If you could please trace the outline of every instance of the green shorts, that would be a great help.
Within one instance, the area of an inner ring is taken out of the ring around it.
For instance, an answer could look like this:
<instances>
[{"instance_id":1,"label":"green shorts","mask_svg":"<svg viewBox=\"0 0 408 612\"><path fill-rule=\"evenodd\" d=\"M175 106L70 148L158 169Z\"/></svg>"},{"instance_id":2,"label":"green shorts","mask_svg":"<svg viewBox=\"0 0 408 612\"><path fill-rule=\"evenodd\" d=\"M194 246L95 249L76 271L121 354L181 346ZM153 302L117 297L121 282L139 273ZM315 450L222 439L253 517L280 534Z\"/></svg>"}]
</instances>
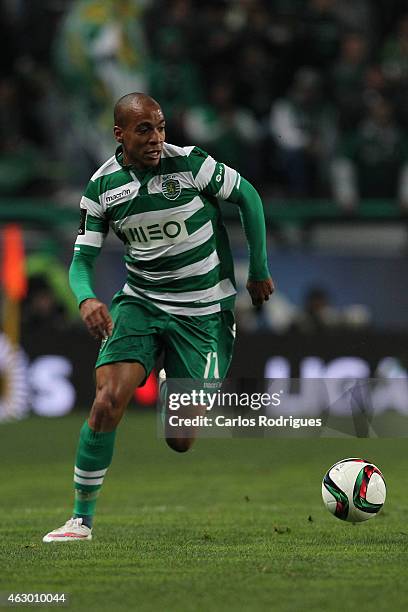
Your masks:
<instances>
[{"instance_id":1,"label":"green shorts","mask_svg":"<svg viewBox=\"0 0 408 612\"><path fill-rule=\"evenodd\" d=\"M133 297L118 292L112 300L111 313L114 323L113 335L103 342L96 363L96 368L105 364L124 361L142 363L148 377L162 351L164 355L164 367L167 378L191 378L196 379L225 378L230 364L235 336L234 314L230 309L205 316L185 316L169 314L146 300Z\"/></svg>"}]
</instances>

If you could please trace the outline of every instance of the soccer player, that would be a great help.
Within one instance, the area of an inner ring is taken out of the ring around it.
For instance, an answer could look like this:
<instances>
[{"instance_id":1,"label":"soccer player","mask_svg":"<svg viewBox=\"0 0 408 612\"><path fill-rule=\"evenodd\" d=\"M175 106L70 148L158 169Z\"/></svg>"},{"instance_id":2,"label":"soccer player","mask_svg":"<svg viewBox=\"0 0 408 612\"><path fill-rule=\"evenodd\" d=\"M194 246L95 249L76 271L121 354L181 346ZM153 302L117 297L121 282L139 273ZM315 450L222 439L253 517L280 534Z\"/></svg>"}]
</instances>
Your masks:
<instances>
[{"instance_id":1,"label":"soccer player","mask_svg":"<svg viewBox=\"0 0 408 612\"><path fill-rule=\"evenodd\" d=\"M145 383L160 353L164 351L164 369L168 378L189 379L224 378L230 363L235 333L233 306L236 292L232 257L226 231L221 219L218 199L238 204L249 247L250 262L247 288L254 305L261 305L274 291L267 263L265 225L261 199L254 187L231 168L217 161L196 146L178 147L165 142L165 120L160 104L143 93L132 93L120 98L114 109L114 136L119 145L114 156L107 160L92 176L81 202L81 220L70 271L70 283L79 305L81 316L91 334L102 343L96 365L96 395L89 417L81 429L74 472L75 496L73 516L64 526L49 533L43 538L44 542L90 540L96 501L113 454L116 430L135 388ZM95 296L92 286L93 267L110 226L125 246L125 263L128 273L126 285L113 298L111 310ZM166 439L170 447L179 452L187 451L193 441L193 434L182 432Z\"/></svg>"}]
</instances>

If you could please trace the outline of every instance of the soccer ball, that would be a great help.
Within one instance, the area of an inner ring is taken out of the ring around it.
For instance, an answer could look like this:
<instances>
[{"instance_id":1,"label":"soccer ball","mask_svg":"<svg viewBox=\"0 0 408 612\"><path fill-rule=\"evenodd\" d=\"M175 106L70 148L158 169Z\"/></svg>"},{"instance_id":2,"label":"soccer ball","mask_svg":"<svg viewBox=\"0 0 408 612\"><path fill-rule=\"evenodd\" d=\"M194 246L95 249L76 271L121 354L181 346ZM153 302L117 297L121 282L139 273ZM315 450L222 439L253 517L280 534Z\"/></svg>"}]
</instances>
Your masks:
<instances>
[{"instance_id":1,"label":"soccer ball","mask_svg":"<svg viewBox=\"0 0 408 612\"><path fill-rule=\"evenodd\" d=\"M362 522L374 517L382 509L386 496L386 485L381 471L374 465L368 461L358 458L349 458L338 462L329 469L322 481L322 495L325 506L334 516L342 520L354 523Z\"/></svg>"}]
</instances>

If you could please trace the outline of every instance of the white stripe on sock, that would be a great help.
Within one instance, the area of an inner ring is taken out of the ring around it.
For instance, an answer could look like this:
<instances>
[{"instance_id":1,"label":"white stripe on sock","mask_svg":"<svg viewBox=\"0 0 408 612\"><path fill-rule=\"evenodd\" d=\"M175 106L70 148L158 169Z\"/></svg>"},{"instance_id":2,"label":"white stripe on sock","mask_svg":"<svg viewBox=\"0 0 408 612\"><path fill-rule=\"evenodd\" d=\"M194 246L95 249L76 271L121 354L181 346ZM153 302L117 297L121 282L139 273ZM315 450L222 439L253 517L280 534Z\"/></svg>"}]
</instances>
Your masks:
<instances>
[{"instance_id":1,"label":"white stripe on sock","mask_svg":"<svg viewBox=\"0 0 408 612\"><path fill-rule=\"evenodd\" d=\"M104 480L103 476L102 478L93 478L89 479L83 478L78 477L80 476L74 475L74 482L80 484L91 486L96 485L101 485Z\"/></svg>"},{"instance_id":2,"label":"white stripe on sock","mask_svg":"<svg viewBox=\"0 0 408 612\"><path fill-rule=\"evenodd\" d=\"M91 478L94 478L104 476L106 473L108 468L100 470L94 471L88 471L82 470L75 466L75 473L79 476Z\"/></svg>"}]
</instances>

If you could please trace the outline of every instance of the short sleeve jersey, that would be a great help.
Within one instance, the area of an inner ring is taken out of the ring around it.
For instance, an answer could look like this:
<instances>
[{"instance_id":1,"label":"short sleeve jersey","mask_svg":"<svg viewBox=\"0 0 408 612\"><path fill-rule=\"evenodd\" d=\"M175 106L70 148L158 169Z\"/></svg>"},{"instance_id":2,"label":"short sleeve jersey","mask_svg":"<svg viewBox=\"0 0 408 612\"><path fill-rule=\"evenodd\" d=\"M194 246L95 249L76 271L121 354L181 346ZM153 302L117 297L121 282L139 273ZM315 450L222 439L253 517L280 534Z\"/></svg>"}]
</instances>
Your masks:
<instances>
[{"instance_id":1,"label":"short sleeve jersey","mask_svg":"<svg viewBox=\"0 0 408 612\"><path fill-rule=\"evenodd\" d=\"M125 262L128 274L123 292L154 302L158 307L170 313L189 316L205 315L232 308L236 292L232 256L226 231L221 216L219 200L227 200L239 186L240 176L235 170L217 161L197 147L178 147L165 143L160 162L157 167L141 172L123 164L123 152L121 147L93 175L81 200L81 223L74 250L85 253L102 248L103 241L110 228L125 245Z\"/></svg>"}]
</instances>

